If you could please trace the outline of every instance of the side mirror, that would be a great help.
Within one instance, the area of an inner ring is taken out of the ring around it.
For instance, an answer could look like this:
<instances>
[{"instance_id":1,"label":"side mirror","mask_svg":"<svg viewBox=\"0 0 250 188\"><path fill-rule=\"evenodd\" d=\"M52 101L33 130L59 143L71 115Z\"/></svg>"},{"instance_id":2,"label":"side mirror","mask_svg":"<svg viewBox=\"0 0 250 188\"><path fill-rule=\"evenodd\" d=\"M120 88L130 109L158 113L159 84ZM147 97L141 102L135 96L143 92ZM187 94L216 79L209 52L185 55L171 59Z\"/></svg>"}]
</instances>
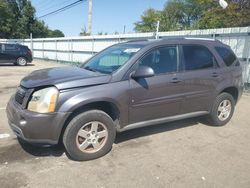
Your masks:
<instances>
[{"instance_id":1,"label":"side mirror","mask_svg":"<svg viewBox=\"0 0 250 188\"><path fill-rule=\"evenodd\" d=\"M139 66L137 70L130 76L135 79L142 78L153 77L154 75L154 71L151 67L145 66Z\"/></svg>"}]
</instances>

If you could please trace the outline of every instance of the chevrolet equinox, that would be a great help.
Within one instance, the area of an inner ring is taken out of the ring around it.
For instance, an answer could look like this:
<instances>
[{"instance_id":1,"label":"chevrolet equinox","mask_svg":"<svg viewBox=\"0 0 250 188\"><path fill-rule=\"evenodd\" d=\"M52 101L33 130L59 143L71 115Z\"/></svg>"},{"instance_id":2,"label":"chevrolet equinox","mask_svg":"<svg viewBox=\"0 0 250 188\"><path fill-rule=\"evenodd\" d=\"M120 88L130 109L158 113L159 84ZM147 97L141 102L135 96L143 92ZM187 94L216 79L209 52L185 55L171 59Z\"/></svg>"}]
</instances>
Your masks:
<instances>
[{"instance_id":1,"label":"chevrolet equinox","mask_svg":"<svg viewBox=\"0 0 250 188\"><path fill-rule=\"evenodd\" d=\"M134 41L116 44L98 53L79 67L70 67L52 68L35 71L23 78L17 90L8 103L6 110L10 126L15 134L22 140L31 143L53 145L62 141L69 156L75 160L89 160L103 156L111 150L117 132L182 119L205 115L211 124L215 126L221 126L225 124L231 119L236 104L242 94L243 89L242 76L242 69L238 59L228 46L216 40L206 39L178 38L180 39L170 39Z\"/></svg>"}]
</instances>

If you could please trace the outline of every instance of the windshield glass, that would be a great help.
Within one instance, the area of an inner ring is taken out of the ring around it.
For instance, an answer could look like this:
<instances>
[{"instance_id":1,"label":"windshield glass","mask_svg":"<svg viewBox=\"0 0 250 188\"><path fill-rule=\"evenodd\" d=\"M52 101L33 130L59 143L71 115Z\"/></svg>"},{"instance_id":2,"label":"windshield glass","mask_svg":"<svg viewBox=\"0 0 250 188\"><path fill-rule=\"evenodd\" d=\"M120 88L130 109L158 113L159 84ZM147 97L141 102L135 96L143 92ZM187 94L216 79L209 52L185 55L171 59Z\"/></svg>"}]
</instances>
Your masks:
<instances>
[{"instance_id":1,"label":"windshield glass","mask_svg":"<svg viewBox=\"0 0 250 188\"><path fill-rule=\"evenodd\" d=\"M126 62L137 52L141 49L141 46L137 45L132 45L126 44L128 45L118 45L110 47L99 53L87 62L81 66L83 68L94 72L98 72L106 74L110 74L116 70L120 67Z\"/></svg>"}]
</instances>

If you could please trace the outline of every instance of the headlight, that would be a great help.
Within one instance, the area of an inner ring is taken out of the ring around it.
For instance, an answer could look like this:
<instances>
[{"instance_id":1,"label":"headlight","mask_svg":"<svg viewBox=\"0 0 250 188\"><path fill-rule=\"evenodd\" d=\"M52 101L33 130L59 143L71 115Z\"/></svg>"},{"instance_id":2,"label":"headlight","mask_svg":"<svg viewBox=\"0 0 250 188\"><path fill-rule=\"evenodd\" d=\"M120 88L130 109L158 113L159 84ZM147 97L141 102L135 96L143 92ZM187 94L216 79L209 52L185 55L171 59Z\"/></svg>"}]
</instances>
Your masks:
<instances>
[{"instance_id":1,"label":"headlight","mask_svg":"<svg viewBox=\"0 0 250 188\"><path fill-rule=\"evenodd\" d=\"M57 88L53 87L49 87L49 88L42 89L37 91L33 93L32 97L28 104L28 110L40 113L47 113L54 112L58 95L59 92L58 92Z\"/></svg>"}]
</instances>

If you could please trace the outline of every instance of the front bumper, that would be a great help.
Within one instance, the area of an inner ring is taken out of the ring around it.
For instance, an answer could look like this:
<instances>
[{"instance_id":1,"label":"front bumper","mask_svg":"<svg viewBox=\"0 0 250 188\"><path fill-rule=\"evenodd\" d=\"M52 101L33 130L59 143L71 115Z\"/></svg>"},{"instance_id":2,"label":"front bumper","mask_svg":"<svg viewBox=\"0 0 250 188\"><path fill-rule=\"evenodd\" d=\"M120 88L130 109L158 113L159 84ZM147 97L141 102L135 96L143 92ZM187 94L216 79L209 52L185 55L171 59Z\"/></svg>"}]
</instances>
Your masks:
<instances>
[{"instance_id":1,"label":"front bumper","mask_svg":"<svg viewBox=\"0 0 250 188\"><path fill-rule=\"evenodd\" d=\"M53 145L58 143L63 126L66 119L70 113L63 113L59 112L43 114L29 111L25 109L15 101L13 96L8 103L6 110L7 115L10 127L17 136L22 139L30 143L42 144L46 144Z\"/></svg>"}]
</instances>

